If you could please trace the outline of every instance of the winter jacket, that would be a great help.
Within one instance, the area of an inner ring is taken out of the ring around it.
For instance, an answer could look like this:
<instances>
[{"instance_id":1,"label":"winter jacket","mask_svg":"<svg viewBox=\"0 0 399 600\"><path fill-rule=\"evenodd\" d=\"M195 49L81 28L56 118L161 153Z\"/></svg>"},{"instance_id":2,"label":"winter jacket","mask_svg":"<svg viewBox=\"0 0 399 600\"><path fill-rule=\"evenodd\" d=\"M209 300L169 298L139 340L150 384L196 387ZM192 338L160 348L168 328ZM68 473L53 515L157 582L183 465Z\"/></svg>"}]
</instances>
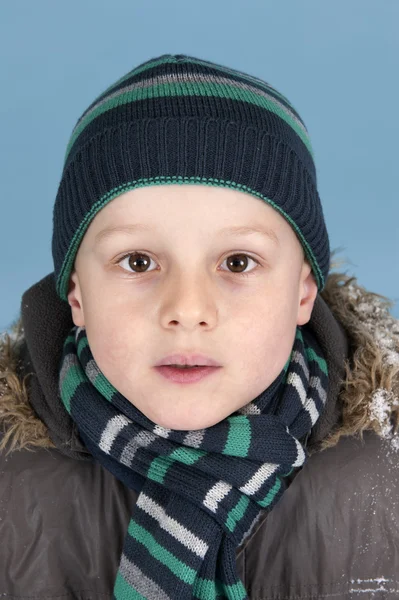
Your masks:
<instances>
[{"instance_id":1,"label":"winter jacket","mask_svg":"<svg viewBox=\"0 0 399 600\"><path fill-rule=\"evenodd\" d=\"M396 430L399 406L399 322L389 313L390 301L359 286L354 278L332 272L322 293L318 294L309 324L321 343L329 369L329 387L325 413L314 426L307 441L308 459L303 467L290 478L287 489L273 510L263 516L236 552L237 570L251 600L363 599L399 599L399 445ZM63 338L73 325L69 306L57 298L52 273L26 291L22 298L21 317L14 325L11 338L4 334L0 348L0 598L16 600L50 599L65 600L111 599L127 526L143 481L137 478L134 489L129 489L89 455L74 425L57 397L58 371Z\"/></svg>"}]
</instances>

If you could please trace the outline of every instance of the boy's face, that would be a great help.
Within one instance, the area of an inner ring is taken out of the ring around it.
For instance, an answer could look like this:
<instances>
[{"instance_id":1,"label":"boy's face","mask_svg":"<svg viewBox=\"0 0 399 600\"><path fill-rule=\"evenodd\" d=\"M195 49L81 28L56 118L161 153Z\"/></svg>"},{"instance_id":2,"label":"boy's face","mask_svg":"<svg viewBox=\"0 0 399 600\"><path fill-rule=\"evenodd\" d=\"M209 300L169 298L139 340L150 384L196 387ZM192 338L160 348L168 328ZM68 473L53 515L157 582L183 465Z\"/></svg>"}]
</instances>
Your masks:
<instances>
[{"instance_id":1,"label":"boy's face","mask_svg":"<svg viewBox=\"0 0 399 600\"><path fill-rule=\"evenodd\" d=\"M280 373L289 357L294 342L296 327L309 321L317 291L317 286L296 235L284 218L268 204L244 192L203 185L176 185L136 188L114 199L99 212L89 226L79 248L70 281L68 299L75 325L85 326L92 354L100 369L113 386L151 420L161 426L178 430L194 430L212 426L251 401L270 385ZM178 384L165 378L153 367L171 353L195 353L213 358L222 367L196 383ZM278 244L260 234L236 235L220 233L222 229L236 226L256 226L271 229L278 237ZM115 232L96 241L96 236L106 228L139 224L150 227L149 231ZM122 258L128 252L146 255ZM233 255L246 253L247 259Z\"/></svg>"}]
</instances>

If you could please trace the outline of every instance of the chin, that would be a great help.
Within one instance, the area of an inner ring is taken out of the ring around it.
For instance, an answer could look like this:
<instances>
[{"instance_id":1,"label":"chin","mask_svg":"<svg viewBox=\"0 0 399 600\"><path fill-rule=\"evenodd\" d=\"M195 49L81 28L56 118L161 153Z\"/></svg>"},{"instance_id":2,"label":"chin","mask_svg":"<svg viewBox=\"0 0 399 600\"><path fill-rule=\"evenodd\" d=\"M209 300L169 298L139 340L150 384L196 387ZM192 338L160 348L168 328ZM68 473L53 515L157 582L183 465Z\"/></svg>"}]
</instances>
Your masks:
<instances>
[{"instance_id":1,"label":"chin","mask_svg":"<svg viewBox=\"0 0 399 600\"><path fill-rule=\"evenodd\" d=\"M180 431L184 430L191 431L203 429L210 427L216 424L221 421L224 417L209 419L198 420L191 418L187 418L187 420L177 419L171 419L156 418L148 416L153 422L162 427L166 429L170 429Z\"/></svg>"}]
</instances>

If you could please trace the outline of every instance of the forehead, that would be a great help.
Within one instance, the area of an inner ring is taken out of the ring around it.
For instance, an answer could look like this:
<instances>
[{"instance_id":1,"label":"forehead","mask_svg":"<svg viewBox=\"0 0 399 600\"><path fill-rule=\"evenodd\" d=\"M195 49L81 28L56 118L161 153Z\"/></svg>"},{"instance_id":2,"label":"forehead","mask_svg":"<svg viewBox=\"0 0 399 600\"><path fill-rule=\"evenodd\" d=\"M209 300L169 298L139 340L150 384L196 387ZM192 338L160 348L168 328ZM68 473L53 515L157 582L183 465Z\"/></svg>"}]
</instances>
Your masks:
<instances>
[{"instance_id":1,"label":"forehead","mask_svg":"<svg viewBox=\"0 0 399 600\"><path fill-rule=\"evenodd\" d=\"M114 198L95 215L89 227L96 236L104 229L118 228L122 226L130 226L139 230L151 232L151 228L158 231L159 225L164 228L188 223L204 227L209 232L222 230L227 235L235 230L243 232L245 227L266 232L276 239L279 229L290 227L285 218L277 210L264 200L245 192L227 188L202 185L180 185L172 184L141 187L130 190Z\"/></svg>"}]
</instances>

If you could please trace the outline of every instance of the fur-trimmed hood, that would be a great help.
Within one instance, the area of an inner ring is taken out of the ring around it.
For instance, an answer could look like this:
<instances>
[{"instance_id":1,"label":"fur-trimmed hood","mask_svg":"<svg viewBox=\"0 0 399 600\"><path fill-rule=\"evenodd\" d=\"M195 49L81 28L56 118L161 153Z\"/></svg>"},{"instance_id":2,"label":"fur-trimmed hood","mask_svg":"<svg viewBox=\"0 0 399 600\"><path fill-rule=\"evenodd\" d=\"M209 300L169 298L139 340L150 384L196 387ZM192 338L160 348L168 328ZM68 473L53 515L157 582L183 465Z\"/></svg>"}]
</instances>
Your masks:
<instances>
[{"instance_id":1,"label":"fur-trimmed hood","mask_svg":"<svg viewBox=\"0 0 399 600\"><path fill-rule=\"evenodd\" d=\"M362 436L363 431L371 429L382 437L390 439L395 448L399 448L399 434L396 435L399 425L399 321L391 315L392 301L385 297L367 290L357 283L357 279L342 273L330 272L325 288L320 294L335 318L345 331L350 352L344 362L345 373L339 393L339 401L342 418L323 440L319 450L336 445L341 436ZM7 448L7 452L24 448L31 450L35 447L50 448L56 446L47 426L30 404L27 381L29 373L24 375L21 358L26 337L21 317L12 325L11 332L0 335L0 430L3 434L0 443L0 450Z\"/></svg>"}]
</instances>

